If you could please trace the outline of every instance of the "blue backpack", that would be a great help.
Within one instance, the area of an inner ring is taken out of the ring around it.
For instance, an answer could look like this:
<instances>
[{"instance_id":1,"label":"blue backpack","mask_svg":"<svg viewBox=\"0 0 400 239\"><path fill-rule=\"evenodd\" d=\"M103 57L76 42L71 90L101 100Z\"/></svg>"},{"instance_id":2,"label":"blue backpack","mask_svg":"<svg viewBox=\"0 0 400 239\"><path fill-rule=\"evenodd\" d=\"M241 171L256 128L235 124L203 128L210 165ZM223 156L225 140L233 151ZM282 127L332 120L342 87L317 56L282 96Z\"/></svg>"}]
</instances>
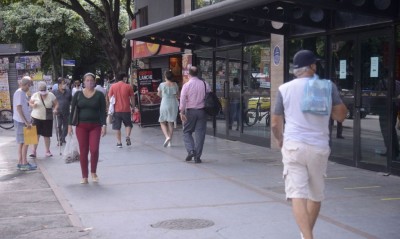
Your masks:
<instances>
[{"instance_id":1,"label":"blue backpack","mask_svg":"<svg viewBox=\"0 0 400 239\"><path fill-rule=\"evenodd\" d=\"M304 90L304 96L301 102L301 108L303 112L319 115L330 115L332 107L332 83L330 80L320 79L315 73L314 77L309 79L305 85Z\"/></svg>"}]
</instances>

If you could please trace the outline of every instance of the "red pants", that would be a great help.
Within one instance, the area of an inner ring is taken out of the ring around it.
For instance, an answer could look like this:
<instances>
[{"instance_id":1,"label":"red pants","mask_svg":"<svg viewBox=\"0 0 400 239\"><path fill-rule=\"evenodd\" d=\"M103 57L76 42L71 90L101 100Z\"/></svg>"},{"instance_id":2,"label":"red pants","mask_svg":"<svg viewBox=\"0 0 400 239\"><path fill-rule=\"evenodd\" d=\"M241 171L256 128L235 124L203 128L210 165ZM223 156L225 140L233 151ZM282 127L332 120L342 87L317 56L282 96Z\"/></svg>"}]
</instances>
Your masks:
<instances>
[{"instance_id":1,"label":"red pants","mask_svg":"<svg viewBox=\"0 0 400 239\"><path fill-rule=\"evenodd\" d=\"M101 125L94 123L79 123L76 127L76 135L79 143L80 155L80 162L82 174L82 178L88 178L88 154L90 150L90 157L91 173L96 173L98 160L99 156L99 146L101 134Z\"/></svg>"}]
</instances>

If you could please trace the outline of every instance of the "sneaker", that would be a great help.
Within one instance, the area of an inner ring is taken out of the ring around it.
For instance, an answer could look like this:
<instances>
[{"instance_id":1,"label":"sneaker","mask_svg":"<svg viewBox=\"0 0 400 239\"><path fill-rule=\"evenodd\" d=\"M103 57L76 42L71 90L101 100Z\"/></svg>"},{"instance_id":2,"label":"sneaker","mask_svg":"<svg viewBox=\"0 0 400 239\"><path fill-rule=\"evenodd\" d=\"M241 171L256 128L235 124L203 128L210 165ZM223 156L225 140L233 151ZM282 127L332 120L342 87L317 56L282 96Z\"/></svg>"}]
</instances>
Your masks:
<instances>
[{"instance_id":1,"label":"sneaker","mask_svg":"<svg viewBox=\"0 0 400 239\"><path fill-rule=\"evenodd\" d=\"M172 147L171 140L168 144L168 147Z\"/></svg>"},{"instance_id":2,"label":"sneaker","mask_svg":"<svg viewBox=\"0 0 400 239\"><path fill-rule=\"evenodd\" d=\"M117 145L115 145L119 148L122 148L122 143L117 143Z\"/></svg>"},{"instance_id":3,"label":"sneaker","mask_svg":"<svg viewBox=\"0 0 400 239\"><path fill-rule=\"evenodd\" d=\"M22 171L27 171L36 170L37 167L33 167L33 165L32 165L28 163L29 164L20 165L20 168L18 168Z\"/></svg>"},{"instance_id":4,"label":"sneaker","mask_svg":"<svg viewBox=\"0 0 400 239\"><path fill-rule=\"evenodd\" d=\"M37 167L37 165L28 163L28 166L29 164L31 168L36 169ZM22 168L20 167L24 164L17 164L17 168L20 169Z\"/></svg>"},{"instance_id":5,"label":"sneaker","mask_svg":"<svg viewBox=\"0 0 400 239\"><path fill-rule=\"evenodd\" d=\"M53 156L51 152L50 151L46 153L45 156L48 157L52 157Z\"/></svg>"},{"instance_id":6,"label":"sneaker","mask_svg":"<svg viewBox=\"0 0 400 239\"><path fill-rule=\"evenodd\" d=\"M31 153L29 156L29 157L34 158L36 158L36 153Z\"/></svg>"},{"instance_id":7,"label":"sneaker","mask_svg":"<svg viewBox=\"0 0 400 239\"><path fill-rule=\"evenodd\" d=\"M126 145L129 146L131 145L131 142L130 137L126 137ZM121 144L122 146L122 143Z\"/></svg>"}]
</instances>

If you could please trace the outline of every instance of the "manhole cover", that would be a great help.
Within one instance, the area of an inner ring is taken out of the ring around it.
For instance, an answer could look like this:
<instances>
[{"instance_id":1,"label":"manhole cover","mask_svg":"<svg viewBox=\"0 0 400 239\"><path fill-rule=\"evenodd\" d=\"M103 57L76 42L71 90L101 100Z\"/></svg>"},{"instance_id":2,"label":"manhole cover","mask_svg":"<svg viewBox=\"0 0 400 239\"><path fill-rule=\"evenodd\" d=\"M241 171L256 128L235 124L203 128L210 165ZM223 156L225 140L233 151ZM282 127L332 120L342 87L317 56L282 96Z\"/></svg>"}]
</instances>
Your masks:
<instances>
[{"instance_id":1,"label":"manhole cover","mask_svg":"<svg viewBox=\"0 0 400 239\"><path fill-rule=\"evenodd\" d=\"M213 226L214 224L215 223L209 220L199 219L174 219L172 220L167 220L159 222L155 224L152 224L151 227L155 228L159 228L177 230L186 230L199 229Z\"/></svg>"}]
</instances>

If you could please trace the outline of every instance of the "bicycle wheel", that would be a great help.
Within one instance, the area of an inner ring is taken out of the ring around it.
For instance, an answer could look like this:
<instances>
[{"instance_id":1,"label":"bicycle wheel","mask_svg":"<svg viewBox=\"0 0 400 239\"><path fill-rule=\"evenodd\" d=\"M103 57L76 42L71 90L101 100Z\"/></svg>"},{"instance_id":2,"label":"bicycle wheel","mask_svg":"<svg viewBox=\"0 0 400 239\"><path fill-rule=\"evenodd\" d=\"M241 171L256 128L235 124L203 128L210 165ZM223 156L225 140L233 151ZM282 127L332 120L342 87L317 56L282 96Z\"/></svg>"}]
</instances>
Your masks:
<instances>
[{"instance_id":1,"label":"bicycle wheel","mask_svg":"<svg viewBox=\"0 0 400 239\"><path fill-rule=\"evenodd\" d=\"M14 127L13 116L12 111L10 110L1 110L0 113L0 127L6 129L10 129Z\"/></svg>"},{"instance_id":2,"label":"bicycle wheel","mask_svg":"<svg viewBox=\"0 0 400 239\"><path fill-rule=\"evenodd\" d=\"M251 126L253 126L258 120L258 113L256 109L248 109L245 113L244 117L246 125Z\"/></svg>"},{"instance_id":3,"label":"bicycle wheel","mask_svg":"<svg viewBox=\"0 0 400 239\"><path fill-rule=\"evenodd\" d=\"M269 127L270 125L270 111L268 111L265 116L266 118L265 119L266 123L266 127Z\"/></svg>"}]
</instances>

